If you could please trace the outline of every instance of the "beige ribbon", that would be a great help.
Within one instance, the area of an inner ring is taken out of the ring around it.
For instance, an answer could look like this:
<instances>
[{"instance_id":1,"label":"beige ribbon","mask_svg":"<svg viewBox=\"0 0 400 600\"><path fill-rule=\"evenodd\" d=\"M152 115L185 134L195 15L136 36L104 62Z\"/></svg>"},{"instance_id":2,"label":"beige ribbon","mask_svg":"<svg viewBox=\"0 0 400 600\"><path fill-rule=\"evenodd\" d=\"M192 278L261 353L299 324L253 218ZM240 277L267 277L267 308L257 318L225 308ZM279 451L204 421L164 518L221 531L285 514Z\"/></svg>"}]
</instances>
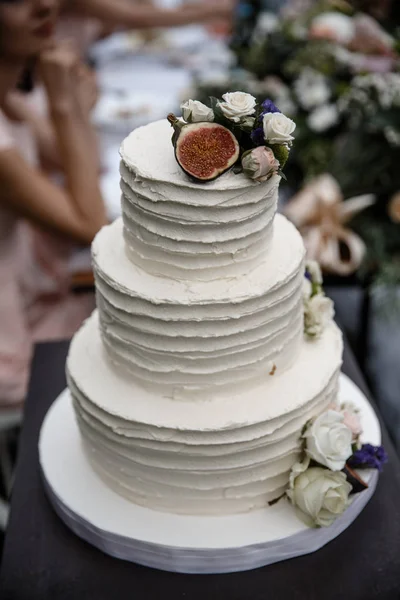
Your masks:
<instances>
[{"instance_id":1,"label":"beige ribbon","mask_svg":"<svg viewBox=\"0 0 400 600\"><path fill-rule=\"evenodd\" d=\"M365 245L359 236L344 225L359 212L374 203L375 197L371 194L356 197L343 202L343 196L339 184L330 174L324 174L314 179L292 198L284 210L284 214L295 224L302 234L308 258L319 261L323 272L345 276L352 274L359 268L365 252ZM341 253L341 247L345 249Z\"/></svg>"}]
</instances>

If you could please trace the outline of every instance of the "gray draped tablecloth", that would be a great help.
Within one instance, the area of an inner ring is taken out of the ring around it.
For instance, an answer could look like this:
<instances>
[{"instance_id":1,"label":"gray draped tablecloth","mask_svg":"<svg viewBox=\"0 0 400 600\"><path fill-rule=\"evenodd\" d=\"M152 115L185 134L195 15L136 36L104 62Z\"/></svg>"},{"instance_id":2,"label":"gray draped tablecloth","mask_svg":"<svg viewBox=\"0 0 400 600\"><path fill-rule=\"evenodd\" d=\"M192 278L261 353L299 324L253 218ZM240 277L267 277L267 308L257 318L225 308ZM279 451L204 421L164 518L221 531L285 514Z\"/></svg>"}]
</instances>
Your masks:
<instances>
[{"instance_id":1,"label":"gray draped tablecloth","mask_svg":"<svg viewBox=\"0 0 400 600\"><path fill-rule=\"evenodd\" d=\"M68 342L41 344L36 349L21 441L13 496L10 522L5 542L0 579L0 599L5 600L159 600L295 600L300 599L315 600L368 600L373 599L396 600L400 599L400 464L383 426L383 442L389 455L389 462L380 478L375 495L360 516L341 536L316 553L248 572L223 575L183 575L158 571L110 558L81 540L68 530L53 512L44 492L39 470L37 442L41 424L48 408L65 385L64 369ZM362 376L351 352L346 344L343 370L368 395Z\"/></svg>"}]
</instances>

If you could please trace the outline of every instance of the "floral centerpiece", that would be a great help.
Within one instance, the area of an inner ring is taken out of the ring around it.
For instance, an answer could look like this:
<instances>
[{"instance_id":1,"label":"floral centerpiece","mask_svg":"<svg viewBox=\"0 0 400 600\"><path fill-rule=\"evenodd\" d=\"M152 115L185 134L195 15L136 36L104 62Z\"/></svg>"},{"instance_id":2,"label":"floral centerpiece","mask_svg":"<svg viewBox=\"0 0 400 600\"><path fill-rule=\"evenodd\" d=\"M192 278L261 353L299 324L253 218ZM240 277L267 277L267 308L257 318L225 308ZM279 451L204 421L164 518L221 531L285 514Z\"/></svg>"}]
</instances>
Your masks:
<instances>
[{"instance_id":1,"label":"floral centerpiece","mask_svg":"<svg viewBox=\"0 0 400 600\"><path fill-rule=\"evenodd\" d=\"M349 153L344 154L337 149L335 143L348 129L348 114L341 108L339 100L358 82L354 80L358 74L376 73L381 74L397 72L400 67L398 51L399 43L394 36L390 35L369 15L355 12L349 3L343 2L319 2L308 10L293 14L288 11L279 17L262 12L254 29L251 44L234 48L239 65L244 71L233 70L229 75L233 83L240 83L243 89L256 96L260 102L266 94L291 118L296 117L297 128L296 146L292 160L292 170L300 183L311 176L330 170L332 159L347 164ZM199 100L210 93L217 93L228 81L205 81L199 83ZM372 192L372 189L355 190L344 181L337 177L345 194ZM387 115L385 124L390 126L392 116ZM347 173L353 174L353 170L347 167Z\"/></svg>"},{"instance_id":2,"label":"floral centerpiece","mask_svg":"<svg viewBox=\"0 0 400 600\"><path fill-rule=\"evenodd\" d=\"M275 174L283 175L282 170L286 163L292 143L295 124L291 119L284 115L270 99L265 99L259 104L253 95L239 91L223 93L221 100L212 96L209 106L197 100L189 99L181 105L182 119L172 114L167 117L174 129L173 141L176 159L182 168L193 181L200 182L210 181L221 175L231 168L236 172L242 172L250 178L258 182L266 181Z\"/></svg>"},{"instance_id":3,"label":"floral centerpiece","mask_svg":"<svg viewBox=\"0 0 400 600\"><path fill-rule=\"evenodd\" d=\"M346 220L346 225L360 236L368 250L362 262L361 252L347 260L348 245L341 243L342 265L347 262L347 268L334 273L344 275L356 271L363 282L400 283L400 238L398 226L400 219L400 172L396 167L400 158L399 84L400 58L399 28L387 30L371 16L357 11L344 0L310 3L309 9L294 12L287 10L279 16L262 12L253 28L251 44L233 46L239 67L220 77L199 81L197 94L200 101L210 95L219 96L226 87L236 86L254 96L259 104L266 95L290 118L296 120L296 143L285 172L291 184L287 195L307 184L315 177L328 173L336 179L344 199L366 194L375 194L376 202L350 220Z\"/></svg>"}]
</instances>

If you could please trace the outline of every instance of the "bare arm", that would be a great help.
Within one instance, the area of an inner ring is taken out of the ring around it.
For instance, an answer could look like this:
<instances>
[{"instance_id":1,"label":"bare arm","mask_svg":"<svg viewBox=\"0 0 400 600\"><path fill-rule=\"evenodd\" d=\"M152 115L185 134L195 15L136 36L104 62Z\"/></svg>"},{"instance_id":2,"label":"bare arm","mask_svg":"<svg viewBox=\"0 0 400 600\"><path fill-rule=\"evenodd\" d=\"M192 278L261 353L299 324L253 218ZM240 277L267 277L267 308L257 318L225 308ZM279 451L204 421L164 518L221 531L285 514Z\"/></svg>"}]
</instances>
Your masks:
<instances>
[{"instance_id":1,"label":"bare arm","mask_svg":"<svg viewBox=\"0 0 400 600\"><path fill-rule=\"evenodd\" d=\"M105 211L99 187L99 163L94 134L90 125L86 120L67 107L60 110L53 110L52 119L55 128L58 146L65 176L67 192L69 192L69 199L74 212L88 231L90 240L97 231L106 221Z\"/></svg>"},{"instance_id":2,"label":"bare arm","mask_svg":"<svg viewBox=\"0 0 400 600\"><path fill-rule=\"evenodd\" d=\"M47 117L40 114L32 108L20 92L14 92L9 95L9 107L8 112L15 115L17 120L28 124L35 138L38 148L42 165L50 170L57 169L62 170L62 165L53 125Z\"/></svg>"},{"instance_id":3,"label":"bare arm","mask_svg":"<svg viewBox=\"0 0 400 600\"><path fill-rule=\"evenodd\" d=\"M98 161L93 139L93 135L83 97L79 90L79 62L74 54L64 46L45 52L41 59L41 72L43 81L47 90L56 139L65 175L67 188L65 191L56 186L38 170L27 164L16 150L11 149L0 152L0 201L2 205L47 228L86 243L90 242L98 230L106 221L105 212L98 184Z\"/></svg>"},{"instance_id":4,"label":"bare arm","mask_svg":"<svg viewBox=\"0 0 400 600\"><path fill-rule=\"evenodd\" d=\"M37 144L42 165L45 169L63 171L64 165L59 151L58 142L53 122L49 115L43 115L30 104L24 95L17 91L8 94L7 105L8 112L15 117L17 121L20 121L28 124L35 138ZM80 64L77 75L74 93L81 95L81 105L83 114L89 119L90 114L97 101L98 93L97 83L95 73L84 64ZM88 127L87 134L91 139L94 151L97 155L97 139L95 131L93 127ZM100 161L98 156L98 169L100 172Z\"/></svg>"},{"instance_id":5,"label":"bare arm","mask_svg":"<svg viewBox=\"0 0 400 600\"><path fill-rule=\"evenodd\" d=\"M96 233L105 222L104 211L101 202L101 198L86 198L86 208L84 202L80 202L79 196L75 202L69 194L51 182L47 177L24 161L19 152L13 148L0 152L0 205L39 225L44 228L61 234L86 244L90 243Z\"/></svg>"},{"instance_id":6,"label":"bare arm","mask_svg":"<svg viewBox=\"0 0 400 600\"><path fill-rule=\"evenodd\" d=\"M218 0L213 4L193 3L174 10L167 10L149 6L134 5L128 0L86 0L72 0L70 10L76 13L101 20L111 26L138 29L143 29L155 27L168 27L184 25L197 22L205 22L216 18L229 17L232 11L232 3L228 0Z\"/></svg>"}]
</instances>

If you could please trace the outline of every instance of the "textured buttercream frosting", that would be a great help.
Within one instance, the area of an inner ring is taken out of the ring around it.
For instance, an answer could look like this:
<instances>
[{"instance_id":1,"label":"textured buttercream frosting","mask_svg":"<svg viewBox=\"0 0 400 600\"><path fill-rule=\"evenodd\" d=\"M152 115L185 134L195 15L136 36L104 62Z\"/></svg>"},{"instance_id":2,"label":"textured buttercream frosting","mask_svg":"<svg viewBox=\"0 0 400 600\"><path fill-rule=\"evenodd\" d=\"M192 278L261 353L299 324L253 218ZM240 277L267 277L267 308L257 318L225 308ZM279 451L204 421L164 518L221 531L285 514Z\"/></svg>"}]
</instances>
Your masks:
<instances>
[{"instance_id":1,"label":"textured buttercream frosting","mask_svg":"<svg viewBox=\"0 0 400 600\"><path fill-rule=\"evenodd\" d=\"M121 146L122 218L96 235L92 250L98 309L73 339L67 363L68 381L86 453L95 471L113 490L138 504L162 511L190 514L230 514L261 508L281 495L288 485L289 473L300 452L300 432L306 421L324 410L336 397L342 350L341 333L334 324L328 326L320 340L303 340L303 309L304 247L299 233L283 216L275 215L279 176L259 184L241 174L227 173L215 181L200 185L190 181L176 163L170 139L172 131L164 120L134 131Z\"/></svg>"},{"instance_id":2,"label":"textured buttercream frosting","mask_svg":"<svg viewBox=\"0 0 400 600\"><path fill-rule=\"evenodd\" d=\"M119 373L111 367L99 335L98 318L95 313L72 341L67 368L69 385L88 456L96 472L115 490L135 502L158 510L195 514L219 514L241 512L267 506L267 502L279 496L287 485L290 468L298 457L300 448L300 432L307 419L322 412L336 397L342 350L341 333L334 324L328 327L320 340L311 342L303 341L297 362L281 375L265 375L264 381L241 392L219 397L209 402L180 402L142 388L127 374Z\"/></svg>"},{"instance_id":3,"label":"textured buttercream frosting","mask_svg":"<svg viewBox=\"0 0 400 600\"><path fill-rule=\"evenodd\" d=\"M271 238L273 220L277 204L279 177L275 175L269 181L260 183L251 180L241 173L237 175L231 171L212 182L201 184L193 183L180 168L174 157L171 139L173 130L166 119L135 130L121 145L121 198L125 237L131 260L147 271L165 276L169 275L186 280L210 280L246 272L263 260Z\"/></svg>"},{"instance_id":4,"label":"textured buttercream frosting","mask_svg":"<svg viewBox=\"0 0 400 600\"><path fill-rule=\"evenodd\" d=\"M128 370L145 385L162 386L163 392L175 397L204 399L219 393L230 393L230 388L265 376L274 367L279 372L291 365L297 357L303 333L302 292L304 248L300 235L283 216L278 215L274 224L270 250L261 263L245 274L227 276L213 281L185 280L155 276L139 267L128 258L122 234L122 220L102 230L95 239L92 252L97 292L97 301L104 344L114 364Z\"/></svg>"}]
</instances>

